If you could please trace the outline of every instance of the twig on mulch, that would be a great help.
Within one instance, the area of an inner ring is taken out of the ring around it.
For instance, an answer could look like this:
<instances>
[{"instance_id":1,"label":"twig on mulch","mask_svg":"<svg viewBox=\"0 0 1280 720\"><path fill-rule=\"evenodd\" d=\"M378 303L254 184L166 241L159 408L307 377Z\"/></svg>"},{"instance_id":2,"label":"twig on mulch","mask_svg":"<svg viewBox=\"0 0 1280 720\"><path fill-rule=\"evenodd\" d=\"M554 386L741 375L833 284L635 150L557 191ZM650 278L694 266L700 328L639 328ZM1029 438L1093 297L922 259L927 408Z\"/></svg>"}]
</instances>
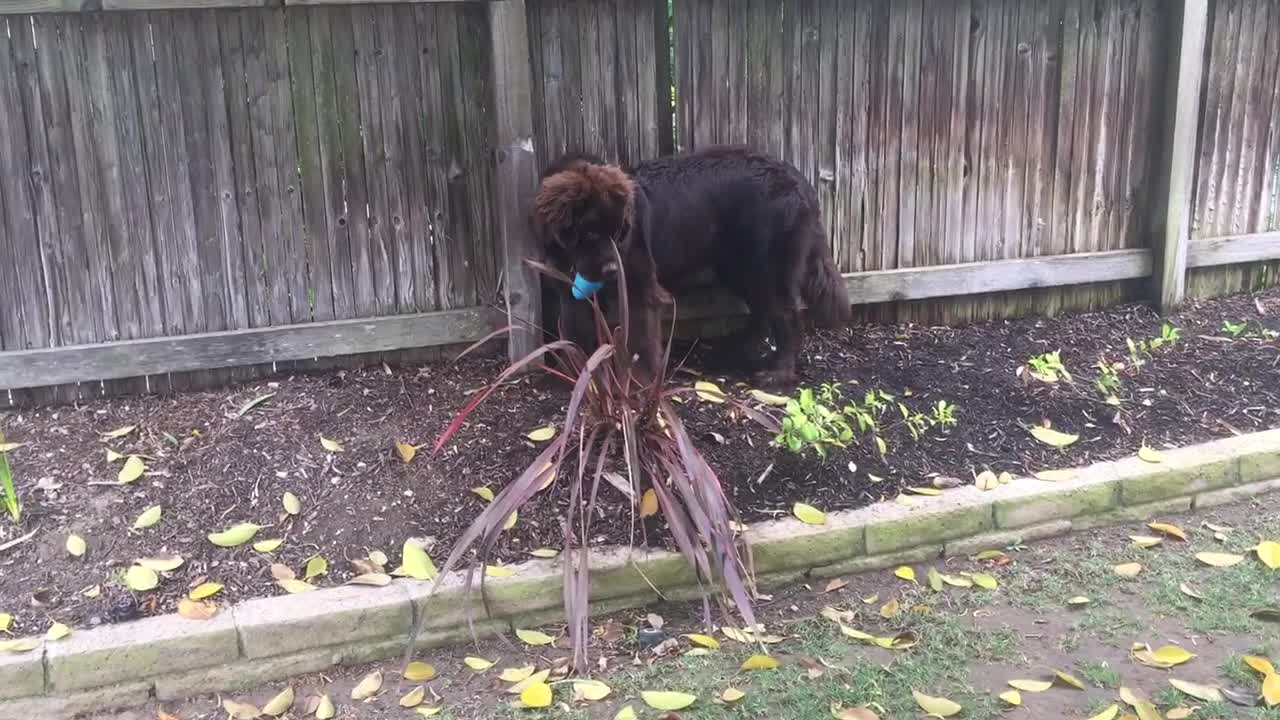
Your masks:
<instances>
[{"instance_id":1,"label":"twig on mulch","mask_svg":"<svg viewBox=\"0 0 1280 720\"><path fill-rule=\"evenodd\" d=\"M38 530L33 530L26 535L7 542L3 544L0 544L0 552L3 552L26 542L35 536Z\"/></svg>"}]
</instances>

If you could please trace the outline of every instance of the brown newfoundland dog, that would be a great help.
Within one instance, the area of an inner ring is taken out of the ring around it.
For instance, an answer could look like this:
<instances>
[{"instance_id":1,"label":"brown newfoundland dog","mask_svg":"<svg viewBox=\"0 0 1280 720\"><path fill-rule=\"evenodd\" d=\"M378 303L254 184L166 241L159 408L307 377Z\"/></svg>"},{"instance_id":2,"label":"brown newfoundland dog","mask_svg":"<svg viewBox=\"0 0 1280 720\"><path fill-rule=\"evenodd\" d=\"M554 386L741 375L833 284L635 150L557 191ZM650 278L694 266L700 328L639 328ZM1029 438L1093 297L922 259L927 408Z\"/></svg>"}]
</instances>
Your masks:
<instances>
[{"instance_id":1,"label":"brown newfoundland dog","mask_svg":"<svg viewBox=\"0 0 1280 720\"><path fill-rule=\"evenodd\" d=\"M750 310L750 322L734 352L739 359L751 357L748 350L771 334L777 349L762 365L743 368L759 371L758 383L794 385L803 332L802 313L806 305L817 324L831 326L847 322L850 306L843 279L836 269L827 243L815 188L791 165L741 147L718 147L692 153L655 159L624 169L587 154L566 154L544 172L532 212L532 228L551 265L575 280L571 288L561 288L559 310L563 335L592 350L589 297L602 290L602 305L616 292L617 257L621 258L632 316L631 350L639 355L642 369L652 372L662 360L661 308L695 276L710 268L718 282L744 301Z\"/></svg>"}]
</instances>

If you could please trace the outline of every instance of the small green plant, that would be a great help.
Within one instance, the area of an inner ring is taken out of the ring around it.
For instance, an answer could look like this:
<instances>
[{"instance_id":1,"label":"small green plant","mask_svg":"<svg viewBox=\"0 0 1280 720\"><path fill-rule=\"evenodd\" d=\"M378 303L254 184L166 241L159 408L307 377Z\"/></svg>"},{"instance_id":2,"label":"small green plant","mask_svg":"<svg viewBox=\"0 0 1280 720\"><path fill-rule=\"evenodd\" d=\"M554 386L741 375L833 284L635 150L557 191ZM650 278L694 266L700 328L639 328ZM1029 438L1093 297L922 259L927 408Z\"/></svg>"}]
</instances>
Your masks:
<instances>
[{"instance_id":1,"label":"small green plant","mask_svg":"<svg viewBox=\"0 0 1280 720\"><path fill-rule=\"evenodd\" d=\"M1153 338L1148 342L1152 352L1166 346L1171 346L1176 345L1181 338L1181 330L1167 322L1162 325L1161 334L1159 337Z\"/></svg>"},{"instance_id":2,"label":"small green plant","mask_svg":"<svg viewBox=\"0 0 1280 720\"><path fill-rule=\"evenodd\" d=\"M1142 356L1153 357L1155 352L1162 348L1175 346L1181 340L1181 330L1166 321L1162 327L1160 336L1135 342L1131 337L1126 340L1131 360L1135 369L1145 364Z\"/></svg>"},{"instance_id":3,"label":"small green plant","mask_svg":"<svg viewBox=\"0 0 1280 720\"><path fill-rule=\"evenodd\" d=\"M1060 380L1072 381L1071 375L1061 360L1061 350L1034 356L1028 360L1027 364L1033 377L1044 382L1056 383Z\"/></svg>"},{"instance_id":4,"label":"small green plant","mask_svg":"<svg viewBox=\"0 0 1280 720\"><path fill-rule=\"evenodd\" d=\"M1096 366L1099 372L1098 377L1095 381L1095 389L1111 404L1118 402L1117 396L1123 385L1123 381L1120 375L1120 371L1124 367L1122 363L1111 363L1104 358L1100 358Z\"/></svg>"},{"instance_id":5,"label":"small green plant","mask_svg":"<svg viewBox=\"0 0 1280 720\"><path fill-rule=\"evenodd\" d=\"M810 388L803 388L797 398L788 401L781 432L775 440L794 453L800 453L807 447L812 447L820 457L825 458L832 447L844 448L854 439L854 433L844 415L819 399L819 393L829 401L838 398L838 390L834 395L825 391L829 388L825 385L817 394Z\"/></svg>"},{"instance_id":6,"label":"small green plant","mask_svg":"<svg viewBox=\"0 0 1280 720\"><path fill-rule=\"evenodd\" d=\"M0 449L0 502L15 524L21 521L22 506L14 484L6 450ZM5 445L4 435L0 431L0 447Z\"/></svg>"},{"instance_id":7,"label":"small green plant","mask_svg":"<svg viewBox=\"0 0 1280 720\"><path fill-rule=\"evenodd\" d=\"M913 410L889 393L875 389L866 391L860 400L848 401L838 410L834 407L845 399L838 384L825 383L816 389L802 388L796 397L788 401L775 443L798 455L811 448L825 460L832 448L846 448L860 435L871 435L882 458L888 453L888 446L881 434L883 417L895 403L902 417L902 423L917 441L935 427L949 429L958 423L955 406L944 400L937 401L927 414Z\"/></svg>"},{"instance_id":8,"label":"small green plant","mask_svg":"<svg viewBox=\"0 0 1280 720\"><path fill-rule=\"evenodd\" d=\"M958 423L958 419L955 417L956 409L955 405L950 403L945 400L938 400L934 407L932 421L935 425L948 429L955 427Z\"/></svg>"},{"instance_id":9,"label":"small green plant","mask_svg":"<svg viewBox=\"0 0 1280 720\"><path fill-rule=\"evenodd\" d=\"M1224 321L1223 328L1223 332L1233 338L1238 338L1245 333L1248 328L1248 324L1247 321L1239 323L1233 323L1229 321Z\"/></svg>"}]
</instances>

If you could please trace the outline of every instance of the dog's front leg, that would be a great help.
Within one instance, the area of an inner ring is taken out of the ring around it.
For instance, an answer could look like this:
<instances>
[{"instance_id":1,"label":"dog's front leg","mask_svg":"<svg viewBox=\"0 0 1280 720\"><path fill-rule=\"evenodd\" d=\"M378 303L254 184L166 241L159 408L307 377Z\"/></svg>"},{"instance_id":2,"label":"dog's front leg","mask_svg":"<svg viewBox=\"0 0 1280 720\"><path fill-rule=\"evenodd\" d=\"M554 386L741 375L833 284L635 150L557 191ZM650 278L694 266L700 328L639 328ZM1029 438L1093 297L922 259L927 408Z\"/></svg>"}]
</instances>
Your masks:
<instances>
[{"instance_id":1,"label":"dog's front leg","mask_svg":"<svg viewBox=\"0 0 1280 720\"><path fill-rule=\"evenodd\" d=\"M652 278L648 286L631 293L629 300L631 313L630 332L627 339L629 352L638 359L638 369L643 380L647 382L657 376L664 368L664 348L661 330L661 312L664 305L672 302L671 295L657 283L656 278Z\"/></svg>"}]
</instances>

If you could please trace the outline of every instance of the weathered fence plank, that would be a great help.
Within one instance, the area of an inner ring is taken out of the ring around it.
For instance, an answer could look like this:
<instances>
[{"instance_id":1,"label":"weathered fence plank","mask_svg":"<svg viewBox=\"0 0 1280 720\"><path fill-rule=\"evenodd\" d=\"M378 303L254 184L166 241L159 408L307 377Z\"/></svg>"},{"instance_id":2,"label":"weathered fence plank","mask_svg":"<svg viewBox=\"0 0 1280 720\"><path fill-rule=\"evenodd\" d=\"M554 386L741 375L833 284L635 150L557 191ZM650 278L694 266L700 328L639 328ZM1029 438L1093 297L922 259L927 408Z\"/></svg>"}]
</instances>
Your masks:
<instances>
[{"instance_id":1,"label":"weathered fence plank","mask_svg":"<svg viewBox=\"0 0 1280 720\"><path fill-rule=\"evenodd\" d=\"M1159 178L1159 186L1164 193L1159 199L1157 220L1160 237L1158 276L1160 306L1167 311L1176 308L1184 299L1187 267L1187 255L1191 232L1195 142L1198 129L1200 93L1206 32L1209 17L1207 0L1182 0L1176 23L1175 46L1179 48L1176 62L1171 69L1169 81L1169 118L1165 124L1166 145L1163 149L1168 155Z\"/></svg>"},{"instance_id":2,"label":"weathered fence plank","mask_svg":"<svg viewBox=\"0 0 1280 720\"><path fill-rule=\"evenodd\" d=\"M508 311L507 321L512 329L508 341L508 354L513 361L525 357L542 342L539 275L524 263L524 258L543 259L526 228L526 219L537 176L536 159L533 140L533 99L530 92L533 80L526 23L526 11L523 0L513 0L490 8L488 17L492 41L495 97L494 104L497 133L497 170L495 181L496 228L504 274L504 290Z\"/></svg>"},{"instance_id":3,"label":"weathered fence plank","mask_svg":"<svg viewBox=\"0 0 1280 720\"><path fill-rule=\"evenodd\" d=\"M369 319L331 321L275 327L214 332L195 335L142 339L92 345L0 353L0 389L34 387L92 379L128 378L139 375L221 368L234 368L253 364L338 356L468 342L481 339L496 327L494 311L485 307Z\"/></svg>"}]
</instances>

